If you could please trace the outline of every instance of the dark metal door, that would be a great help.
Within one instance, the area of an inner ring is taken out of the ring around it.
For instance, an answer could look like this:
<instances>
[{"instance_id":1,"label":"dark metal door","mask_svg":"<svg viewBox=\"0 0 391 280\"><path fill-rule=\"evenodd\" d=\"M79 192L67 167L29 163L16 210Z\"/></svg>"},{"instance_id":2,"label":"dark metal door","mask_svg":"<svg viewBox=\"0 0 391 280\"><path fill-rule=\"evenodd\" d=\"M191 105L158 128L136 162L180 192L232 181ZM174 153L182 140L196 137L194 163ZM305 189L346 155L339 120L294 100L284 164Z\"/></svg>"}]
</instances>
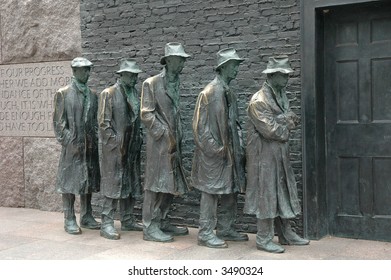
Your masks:
<instances>
[{"instance_id":1,"label":"dark metal door","mask_svg":"<svg viewBox=\"0 0 391 280\"><path fill-rule=\"evenodd\" d=\"M326 173L330 234L337 236L355 238L391 241L391 6L389 2L370 6L348 6L324 10L324 66L325 71L324 88L326 135Z\"/></svg>"}]
</instances>

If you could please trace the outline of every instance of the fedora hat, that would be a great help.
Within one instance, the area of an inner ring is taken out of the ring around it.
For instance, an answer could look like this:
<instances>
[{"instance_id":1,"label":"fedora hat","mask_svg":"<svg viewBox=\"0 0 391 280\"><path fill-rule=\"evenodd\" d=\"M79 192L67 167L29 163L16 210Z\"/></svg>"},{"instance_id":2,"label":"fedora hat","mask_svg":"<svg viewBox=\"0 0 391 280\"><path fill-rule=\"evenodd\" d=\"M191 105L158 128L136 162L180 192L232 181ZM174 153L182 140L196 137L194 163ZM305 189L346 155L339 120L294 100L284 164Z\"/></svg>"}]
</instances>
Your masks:
<instances>
[{"instance_id":1,"label":"fedora hat","mask_svg":"<svg viewBox=\"0 0 391 280\"><path fill-rule=\"evenodd\" d=\"M137 74L142 72L142 71L136 63L137 62L133 59L125 59L120 62L120 70L116 71L116 73L128 72L135 73Z\"/></svg>"},{"instance_id":2,"label":"fedora hat","mask_svg":"<svg viewBox=\"0 0 391 280\"><path fill-rule=\"evenodd\" d=\"M262 73L267 73L265 74L279 72L286 74L292 73L293 71L294 70L290 68L289 61L287 56L281 56L277 57L270 57L268 62L267 67Z\"/></svg>"},{"instance_id":3,"label":"fedora hat","mask_svg":"<svg viewBox=\"0 0 391 280\"><path fill-rule=\"evenodd\" d=\"M238 63L240 63L244 61L244 59L240 58L236 52L236 50L232 48L225 48L227 49L223 49L218 52L217 53L217 65L216 69L217 69L229 61L232 60L238 61Z\"/></svg>"},{"instance_id":4,"label":"fedora hat","mask_svg":"<svg viewBox=\"0 0 391 280\"><path fill-rule=\"evenodd\" d=\"M78 57L74 58L71 62L71 66L72 68L79 67L90 67L94 65L91 62L85 58L81 57Z\"/></svg>"},{"instance_id":5,"label":"fedora hat","mask_svg":"<svg viewBox=\"0 0 391 280\"><path fill-rule=\"evenodd\" d=\"M174 42L170 42L165 45L165 55L161 58L160 63L163 65L167 64L166 63L165 58L171 56L180 56L186 58L190 57L191 56L186 53L185 52L183 46L181 43Z\"/></svg>"}]
</instances>

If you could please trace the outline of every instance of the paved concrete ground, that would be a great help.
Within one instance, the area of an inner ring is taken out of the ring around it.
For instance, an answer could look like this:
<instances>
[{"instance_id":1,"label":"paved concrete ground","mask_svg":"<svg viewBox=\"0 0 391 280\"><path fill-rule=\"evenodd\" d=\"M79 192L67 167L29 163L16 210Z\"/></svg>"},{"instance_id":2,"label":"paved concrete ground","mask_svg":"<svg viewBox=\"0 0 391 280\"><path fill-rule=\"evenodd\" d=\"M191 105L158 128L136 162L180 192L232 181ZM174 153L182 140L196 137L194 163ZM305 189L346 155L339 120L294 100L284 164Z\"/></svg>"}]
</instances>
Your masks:
<instances>
[{"instance_id":1,"label":"paved concrete ground","mask_svg":"<svg viewBox=\"0 0 391 280\"><path fill-rule=\"evenodd\" d=\"M0 208L0 260L391 260L391 243L383 242L326 237L318 241L311 241L310 246L287 246L284 254L272 254L257 250L255 246L255 235L251 234L249 242L229 242L229 249L212 249L196 245L197 229L191 228L189 236L177 237L173 243L160 243L143 241L141 232L121 232L121 239L116 241L107 240L99 236L99 231L83 229L82 235L68 235L63 229L63 213L49 212L30 209L18 208ZM121 226L116 221L116 227Z\"/></svg>"},{"instance_id":2,"label":"paved concrete ground","mask_svg":"<svg viewBox=\"0 0 391 280\"><path fill-rule=\"evenodd\" d=\"M99 237L99 231L83 230L83 234L75 236L67 234L63 229L63 214L22 208L0 208L0 279L38 279L42 280L63 279L151 279L155 280L174 279L227 279L278 279L299 278L305 280L321 276L360 280L388 274L391 263L391 243L327 237L317 241L311 241L310 246L287 246L284 254L272 254L257 250L255 246L255 235L251 234L248 242L229 242L229 249L212 249L196 245L197 229L191 228L189 236L177 237L173 243L160 243L143 241L141 232L122 232L121 240L113 241ZM231 268L262 268L265 274L243 275L224 273L224 269ZM182 276L175 274L166 275L146 274L148 269L165 270L169 268L177 272L183 269L189 269L190 275ZM204 272L209 269L211 274L195 275L194 270ZM129 270L139 270L141 274L131 276ZM119 221L115 226L120 227Z\"/></svg>"}]
</instances>

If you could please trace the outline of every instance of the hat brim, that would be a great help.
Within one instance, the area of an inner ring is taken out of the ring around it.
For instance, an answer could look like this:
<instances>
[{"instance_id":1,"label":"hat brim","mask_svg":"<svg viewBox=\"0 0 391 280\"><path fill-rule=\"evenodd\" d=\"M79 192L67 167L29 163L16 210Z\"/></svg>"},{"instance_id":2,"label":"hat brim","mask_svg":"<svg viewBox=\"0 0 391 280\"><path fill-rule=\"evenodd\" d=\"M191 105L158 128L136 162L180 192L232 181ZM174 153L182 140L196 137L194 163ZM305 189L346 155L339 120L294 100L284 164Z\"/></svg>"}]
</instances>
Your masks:
<instances>
[{"instance_id":1,"label":"hat brim","mask_svg":"<svg viewBox=\"0 0 391 280\"><path fill-rule=\"evenodd\" d=\"M216 66L216 69L218 69L222 66L228 62L233 60L239 62L237 63L241 63L246 59L236 58L230 58L222 62Z\"/></svg>"},{"instance_id":2,"label":"hat brim","mask_svg":"<svg viewBox=\"0 0 391 280\"><path fill-rule=\"evenodd\" d=\"M79 64L71 65L72 68L79 68L86 67L90 68L94 65L92 63L90 64L83 65Z\"/></svg>"},{"instance_id":3,"label":"hat brim","mask_svg":"<svg viewBox=\"0 0 391 280\"><path fill-rule=\"evenodd\" d=\"M160 62L162 65L165 65L166 63L165 59L168 57L173 56L177 56L185 58L191 57L191 55L185 54L176 54L174 55L170 55L161 57Z\"/></svg>"},{"instance_id":4,"label":"hat brim","mask_svg":"<svg viewBox=\"0 0 391 280\"><path fill-rule=\"evenodd\" d=\"M135 70L131 69L133 70L127 69L121 69L123 70L119 70L115 72L119 74L125 72L135 73L133 74L138 74L144 72L141 70Z\"/></svg>"},{"instance_id":5,"label":"hat brim","mask_svg":"<svg viewBox=\"0 0 391 280\"><path fill-rule=\"evenodd\" d=\"M279 72L286 74L292 73L294 72L293 69L289 68L288 69L284 68L275 68L273 69L267 69L262 72L263 73L267 74Z\"/></svg>"}]
</instances>

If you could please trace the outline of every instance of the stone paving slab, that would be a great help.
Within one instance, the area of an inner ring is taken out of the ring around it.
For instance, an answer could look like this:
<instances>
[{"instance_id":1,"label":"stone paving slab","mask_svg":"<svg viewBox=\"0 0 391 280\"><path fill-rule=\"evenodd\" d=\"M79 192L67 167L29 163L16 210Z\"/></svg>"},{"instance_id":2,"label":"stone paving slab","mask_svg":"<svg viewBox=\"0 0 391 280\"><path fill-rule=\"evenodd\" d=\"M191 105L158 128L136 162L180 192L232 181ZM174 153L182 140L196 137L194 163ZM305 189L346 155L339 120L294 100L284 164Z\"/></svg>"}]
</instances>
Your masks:
<instances>
[{"instance_id":1,"label":"stone paving slab","mask_svg":"<svg viewBox=\"0 0 391 280\"><path fill-rule=\"evenodd\" d=\"M257 250L255 246L255 235L250 233L248 242L228 242L229 248L225 249L211 249L197 245L197 228L191 228L188 236L175 237L175 241L171 243L162 243L143 241L141 232L121 232L121 239L115 241L105 239L99 236L99 231L84 229L82 235L69 235L63 229L63 214L56 212L47 212L33 209L0 207L0 260L391 260L391 243L331 237L326 237L320 240L312 240L310 246L285 246L286 251L282 254L272 254ZM120 230L120 224L116 221L115 226Z\"/></svg>"}]
</instances>

